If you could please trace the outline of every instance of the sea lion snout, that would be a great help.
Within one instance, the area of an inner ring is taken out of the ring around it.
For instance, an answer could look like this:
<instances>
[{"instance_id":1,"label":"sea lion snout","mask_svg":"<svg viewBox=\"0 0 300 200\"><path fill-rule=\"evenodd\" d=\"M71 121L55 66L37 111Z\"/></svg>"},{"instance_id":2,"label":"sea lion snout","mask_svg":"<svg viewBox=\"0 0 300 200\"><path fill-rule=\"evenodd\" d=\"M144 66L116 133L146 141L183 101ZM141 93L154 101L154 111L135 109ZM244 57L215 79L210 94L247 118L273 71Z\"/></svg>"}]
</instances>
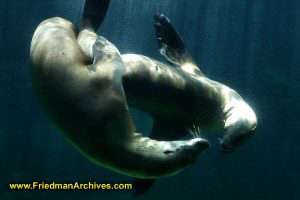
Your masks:
<instances>
[{"instance_id":1,"label":"sea lion snout","mask_svg":"<svg viewBox=\"0 0 300 200\"><path fill-rule=\"evenodd\" d=\"M221 150L224 154L232 153L233 152L240 146L250 137L255 133L255 127L254 129L238 132L231 132L227 133L224 137L220 142L220 146Z\"/></svg>"},{"instance_id":2,"label":"sea lion snout","mask_svg":"<svg viewBox=\"0 0 300 200\"><path fill-rule=\"evenodd\" d=\"M198 138L194 138L186 143L185 145L181 146L179 150L183 152L181 153L189 160L190 164L192 164L196 161L198 154L205 150L210 146L207 140L206 139Z\"/></svg>"},{"instance_id":3,"label":"sea lion snout","mask_svg":"<svg viewBox=\"0 0 300 200\"><path fill-rule=\"evenodd\" d=\"M191 148L198 153L201 152L205 150L210 146L207 140L206 139L196 138L192 140L191 143L192 143Z\"/></svg>"},{"instance_id":4,"label":"sea lion snout","mask_svg":"<svg viewBox=\"0 0 300 200\"><path fill-rule=\"evenodd\" d=\"M255 132L257 125L257 119L255 114L251 107L248 104L241 100L237 101L235 101L231 104L228 105L227 112L225 108L226 117L225 122L225 128L224 126L225 131L223 139L220 141L221 149L223 153L231 153L248 140L248 138L252 136Z\"/></svg>"}]
</instances>

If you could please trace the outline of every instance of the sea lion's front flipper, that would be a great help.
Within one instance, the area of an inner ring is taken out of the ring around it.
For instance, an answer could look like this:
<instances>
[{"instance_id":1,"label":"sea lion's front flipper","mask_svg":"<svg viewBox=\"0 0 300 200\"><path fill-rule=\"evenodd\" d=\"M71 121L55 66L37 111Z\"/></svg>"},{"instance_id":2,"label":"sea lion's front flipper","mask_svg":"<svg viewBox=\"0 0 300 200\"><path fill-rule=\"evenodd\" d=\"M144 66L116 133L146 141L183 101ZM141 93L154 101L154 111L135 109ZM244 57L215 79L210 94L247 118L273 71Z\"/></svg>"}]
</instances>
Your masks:
<instances>
[{"instance_id":1,"label":"sea lion's front flipper","mask_svg":"<svg viewBox=\"0 0 300 200\"><path fill-rule=\"evenodd\" d=\"M170 21L167 17L162 14L154 16L156 23L154 24L156 33L157 40L160 51L161 54L170 62L176 66L180 67L182 69L187 72L195 75L199 75L204 76L187 50L183 41L172 25Z\"/></svg>"}]
</instances>

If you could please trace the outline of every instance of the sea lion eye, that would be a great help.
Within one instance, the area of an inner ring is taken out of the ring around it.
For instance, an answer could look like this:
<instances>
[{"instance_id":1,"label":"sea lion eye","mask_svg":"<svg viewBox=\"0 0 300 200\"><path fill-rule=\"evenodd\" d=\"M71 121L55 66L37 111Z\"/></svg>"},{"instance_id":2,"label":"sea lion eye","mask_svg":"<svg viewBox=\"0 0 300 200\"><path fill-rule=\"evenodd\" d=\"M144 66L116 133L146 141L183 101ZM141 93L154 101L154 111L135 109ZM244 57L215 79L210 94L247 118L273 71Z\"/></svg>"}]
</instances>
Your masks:
<instances>
[{"instance_id":1,"label":"sea lion eye","mask_svg":"<svg viewBox=\"0 0 300 200\"><path fill-rule=\"evenodd\" d=\"M175 151L167 150L163 152L165 153L163 154L168 154L166 155L173 153Z\"/></svg>"}]
</instances>

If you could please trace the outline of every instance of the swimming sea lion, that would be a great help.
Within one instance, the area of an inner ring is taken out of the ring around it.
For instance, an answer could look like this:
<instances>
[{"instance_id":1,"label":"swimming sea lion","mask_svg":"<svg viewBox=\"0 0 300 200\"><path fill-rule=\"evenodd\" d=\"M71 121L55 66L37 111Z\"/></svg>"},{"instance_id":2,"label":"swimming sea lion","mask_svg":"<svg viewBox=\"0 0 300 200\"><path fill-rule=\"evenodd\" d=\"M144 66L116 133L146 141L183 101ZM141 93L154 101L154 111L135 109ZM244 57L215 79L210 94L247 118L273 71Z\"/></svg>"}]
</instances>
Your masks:
<instances>
[{"instance_id":1,"label":"swimming sea lion","mask_svg":"<svg viewBox=\"0 0 300 200\"><path fill-rule=\"evenodd\" d=\"M154 129L150 136L156 138L173 139L189 134L188 129L193 129L193 126L202 131L209 130L217 130L224 131L224 136L220 143L222 152L227 153L233 152L247 139L254 134L257 123L256 115L251 108L236 91L220 83L210 79L202 73L188 52L182 40L166 16L162 15L155 15L155 26L158 44L161 54L173 65L168 65L145 56L134 54L126 54L121 56L125 64L125 71L123 75L123 85L127 95L128 104L133 106L150 114L154 119ZM173 132L168 133L168 129Z\"/></svg>"},{"instance_id":2,"label":"swimming sea lion","mask_svg":"<svg viewBox=\"0 0 300 200\"><path fill-rule=\"evenodd\" d=\"M208 142L200 138L182 141L159 141L144 137L137 132L128 110L125 93L123 89L122 80L124 65L122 58L116 47L103 37L97 36L94 31L98 29L106 13L109 1L103 0L86 0L84 9L81 29L78 38L73 24L67 20L57 17L46 20L37 27L32 40L30 51L30 59L31 63L30 72L34 90L42 109L68 140L88 159L99 165L129 176L144 178L154 178L174 175L195 161L197 155L208 147Z\"/></svg>"},{"instance_id":3,"label":"swimming sea lion","mask_svg":"<svg viewBox=\"0 0 300 200\"><path fill-rule=\"evenodd\" d=\"M192 132L197 132L209 130L224 131L224 135L220 142L220 146L223 153L230 153L235 150L251 136L254 134L257 123L256 115L251 108L236 91L218 82L211 80L201 72L187 50L184 43L167 17L163 15L155 15L155 29L160 52L172 65L165 64L145 56L134 54L126 54L121 56L125 64L125 71L123 77L123 85L127 96L128 104L148 113L153 117L154 125L149 137L153 139L169 140L173 139L177 139ZM136 195L142 194L149 189L154 180L144 180L136 179Z\"/></svg>"}]
</instances>

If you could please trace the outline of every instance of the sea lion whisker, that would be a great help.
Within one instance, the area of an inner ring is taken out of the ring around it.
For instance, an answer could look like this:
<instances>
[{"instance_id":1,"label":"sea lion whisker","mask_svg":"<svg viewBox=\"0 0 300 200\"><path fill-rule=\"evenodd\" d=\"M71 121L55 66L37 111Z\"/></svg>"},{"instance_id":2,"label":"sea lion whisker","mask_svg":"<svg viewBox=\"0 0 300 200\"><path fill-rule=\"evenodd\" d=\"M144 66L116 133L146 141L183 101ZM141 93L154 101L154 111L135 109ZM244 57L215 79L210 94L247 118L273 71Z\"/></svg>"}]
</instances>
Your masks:
<instances>
[{"instance_id":1,"label":"sea lion whisker","mask_svg":"<svg viewBox=\"0 0 300 200\"><path fill-rule=\"evenodd\" d=\"M223 139L219 138L217 138L219 143L222 143L223 141Z\"/></svg>"},{"instance_id":2,"label":"sea lion whisker","mask_svg":"<svg viewBox=\"0 0 300 200\"><path fill-rule=\"evenodd\" d=\"M187 133L191 133L189 134L194 138L196 138L192 130L188 128L185 129L189 132Z\"/></svg>"},{"instance_id":3,"label":"sea lion whisker","mask_svg":"<svg viewBox=\"0 0 300 200\"><path fill-rule=\"evenodd\" d=\"M195 133L194 133L191 129L189 130L190 132L193 136L195 139L197 137Z\"/></svg>"},{"instance_id":4,"label":"sea lion whisker","mask_svg":"<svg viewBox=\"0 0 300 200\"><path fill-rule=\"evenodd\" d=\"M199 136L197 132L197 130L195 124L193 124L194 131L193 131L197 138L199 138Z\"/></svg>"}]
</instances>

